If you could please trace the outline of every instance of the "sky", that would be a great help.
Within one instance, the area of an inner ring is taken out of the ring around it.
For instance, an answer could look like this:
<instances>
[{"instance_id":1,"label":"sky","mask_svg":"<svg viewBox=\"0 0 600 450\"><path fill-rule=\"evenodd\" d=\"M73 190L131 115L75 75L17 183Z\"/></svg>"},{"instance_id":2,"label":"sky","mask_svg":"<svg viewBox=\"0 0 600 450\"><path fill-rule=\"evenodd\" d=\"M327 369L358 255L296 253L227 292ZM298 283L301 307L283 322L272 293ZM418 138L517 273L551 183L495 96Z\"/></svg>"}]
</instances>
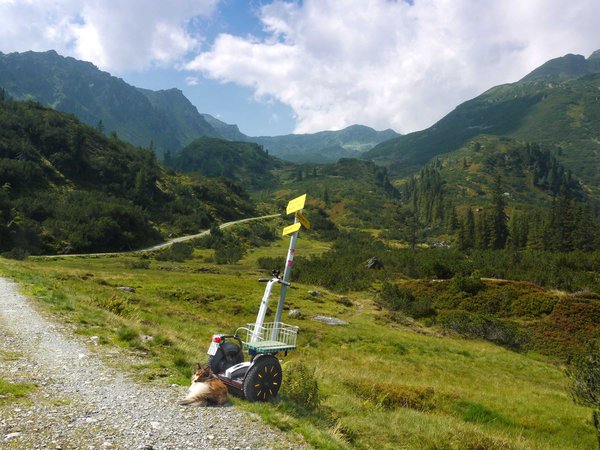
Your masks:
<instances>
[{"instance_id":1,"label":"sky","mask_svg":"<svg viewBox=\"0 0 600 450\"><path fill-rule=\"evenodd\" d=\"M339 129L358 123L380 130L391 128L403 134L427 128L463 102L498 84L516 81L546 61L570 53L588 56L600 47L600 0L295 0L0 0L0 52L56 50L60 54L86 60L135 86L152 89L180 88L199 111L238 125L243 133L251 136L314 132Z\"/></svg>"}]
</instances>

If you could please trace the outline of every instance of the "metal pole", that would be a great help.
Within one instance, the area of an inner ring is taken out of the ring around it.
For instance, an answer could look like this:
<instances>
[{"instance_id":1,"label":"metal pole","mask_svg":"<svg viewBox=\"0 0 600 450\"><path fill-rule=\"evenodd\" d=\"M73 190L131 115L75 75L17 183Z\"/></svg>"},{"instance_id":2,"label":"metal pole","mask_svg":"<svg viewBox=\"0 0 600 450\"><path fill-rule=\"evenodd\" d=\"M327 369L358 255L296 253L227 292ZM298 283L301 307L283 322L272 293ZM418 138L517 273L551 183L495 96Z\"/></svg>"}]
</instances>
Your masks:
<instances>
[{"instance_id":1,"label":"metal pole","mask_svg":"<svg viewBox=\"0 0 600 450\"><path fill-rule=\"evenodd\" d=\"M299 231L293 233L291 237L290 244L287 256L285 268L284 270L283 281L289 282L291 277L291 271L295 254L297 240ZM282 284L276 313L274 322L281 322L281 317L283 313L283 309L287 290L287 284ZM278 326L275 326L273 330L273 339L275 339L277 331ZM298 222L298 220L295 216L294 224Z\"/></svg>"},{"instance_id":2,"label":"metal pole","mask_svg":"<svg viewBox=\"0 0 600 450\"><path fill-rule=\"evenodd\" d=\"M256 342L262 334L262 331L270 297L272 289L273 284L277 282L277 279L271 279L267 284L261 303L255 324L251 339L251 342Z\"/></svg>"}]
</instances>

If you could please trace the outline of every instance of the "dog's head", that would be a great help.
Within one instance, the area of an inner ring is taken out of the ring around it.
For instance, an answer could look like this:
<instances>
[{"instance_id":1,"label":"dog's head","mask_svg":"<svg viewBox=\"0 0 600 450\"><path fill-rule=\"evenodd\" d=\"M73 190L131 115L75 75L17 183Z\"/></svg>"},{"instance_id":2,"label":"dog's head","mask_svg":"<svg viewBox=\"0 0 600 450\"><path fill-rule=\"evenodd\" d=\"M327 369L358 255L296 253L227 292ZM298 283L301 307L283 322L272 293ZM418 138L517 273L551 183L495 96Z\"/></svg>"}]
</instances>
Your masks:
<instances>
[{"instance_id":1,"label":"dog's head","mask_svg":"<svg viewBox=\"0 0 600 450\"><path fill-rule=\"evenodd\" d=\"M210 368L208 367L203 367L198 364L196 371L192 376L191 380L193 383L196 382L203 382L208 380L212 378L213 374Z\"/></svg>"}]
</instances>

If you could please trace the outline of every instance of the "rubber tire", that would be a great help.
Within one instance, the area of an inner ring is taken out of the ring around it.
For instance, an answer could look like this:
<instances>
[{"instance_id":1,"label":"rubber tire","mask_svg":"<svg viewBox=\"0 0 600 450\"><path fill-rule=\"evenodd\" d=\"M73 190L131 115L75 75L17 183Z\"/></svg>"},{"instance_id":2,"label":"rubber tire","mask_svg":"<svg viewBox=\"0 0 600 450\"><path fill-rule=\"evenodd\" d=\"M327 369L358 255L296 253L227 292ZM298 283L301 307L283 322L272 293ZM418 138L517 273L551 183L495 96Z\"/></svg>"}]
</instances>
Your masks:
<instances>
[{"instance_id":1,"label":"rubber tire","mask_svg":"<svg viewBox=\"0 0 600 450\"><path fill-rule=\"evenodd\" d=\"M220 374L229 368L244 361L244 358L242 350L239 346L231 342L223 342L214 356L209 356L208 361L208 365L214 374Z\"/></svg>"},{"instance_id":2,"label":"rubber tire","mask_svg":"<svg viewBox=\"0 0 600 450\"><path fill-rule=\"evenodd\" d=\"M243 385L243 390L245 398L250 402L259 401L267 401L276 396L281 386L282 380L282 369L278 359L271 355L261 355L255 359L255 361L246 374Z\"/></svg>"}]
</instances>

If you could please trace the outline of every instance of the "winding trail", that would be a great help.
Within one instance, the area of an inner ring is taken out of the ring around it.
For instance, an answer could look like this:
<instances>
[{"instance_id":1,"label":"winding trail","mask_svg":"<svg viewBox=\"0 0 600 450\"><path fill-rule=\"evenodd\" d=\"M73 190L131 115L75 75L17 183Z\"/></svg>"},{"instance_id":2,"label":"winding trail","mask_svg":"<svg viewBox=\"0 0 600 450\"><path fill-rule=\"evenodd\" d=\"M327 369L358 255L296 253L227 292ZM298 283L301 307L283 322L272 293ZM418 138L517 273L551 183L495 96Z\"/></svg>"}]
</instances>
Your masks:
<instances>
[{"instance_id":1,"label":"winding trail","mask_svg":"<svg viewBox=\"0 0 600 450\"><path fill-rule=\"evenodd\" d=\"M90 253L80 254L65 254L51 255L31 256L31 258L58 258L73 257L96 256L109 256L116 255L133 254L153 251L165 248L179 242L183 242L201 237L210 234L210 230L205 230L200 233L178 237L163 243L157 244L146 248L134 250L119 252ZM248 218L227 222L219 226L220 230L226 228L239 224L254 221L279 217L282 215L280 214L272 214L263 216Z\"/></svg>"}]
</instances>

